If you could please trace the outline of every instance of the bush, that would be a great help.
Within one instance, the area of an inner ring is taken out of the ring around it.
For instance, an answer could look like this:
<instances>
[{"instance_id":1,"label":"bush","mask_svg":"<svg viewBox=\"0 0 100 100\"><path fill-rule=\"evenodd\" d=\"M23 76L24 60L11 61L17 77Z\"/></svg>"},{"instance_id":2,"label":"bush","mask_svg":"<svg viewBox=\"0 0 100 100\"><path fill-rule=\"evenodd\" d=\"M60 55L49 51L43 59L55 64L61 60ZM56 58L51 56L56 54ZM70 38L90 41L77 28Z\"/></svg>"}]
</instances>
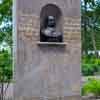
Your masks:
<instances>
[{"instance_id":1,"label":"bush","mask_svg":"<svg viewBox=\"0 0 100 100\"><path fill-rule=\"evenodd\" d=\"M100 80L99 79L95 79L91 78L90 79L89 78L87 82L83 84L82 91L82 95L86 95L90 93L91 93L95 96L97 97L100 96Z\"/></svg>"},{"instance_id":2,"label":"bush","mask_svg":"<svg viewBox=\"0 0 100 100\"><path fill-rule=\"evenodd\" d=\"M82 59L81 70L82 68L82 74L85 76L90 75L94 75L95 73L100 71L100 58L96 58L96 56L90 55L86 55L88 56L83 56Z\"/></svg>"},{"instance_id":3,"label":"bush","mask_svg":"<svg viewBox=\"0 0 100 100\"><path fill-rule=\"evenodd\" d=\"M82 73L84 76L93 75L97 72L99 71L99 66L94 64L82 64Z\"/></svg>"},{"instance_id":4,"label":"bush","mask_svg":"<svg viewBox=\"0 0 100 100\"><path fill-rule=\"evenodd\" d=\"M11 81L12 77L12 57L10 53L6 50L2 50L4 51L0 51L0 82L7 82Z\"/></svg>"}]
</instances>

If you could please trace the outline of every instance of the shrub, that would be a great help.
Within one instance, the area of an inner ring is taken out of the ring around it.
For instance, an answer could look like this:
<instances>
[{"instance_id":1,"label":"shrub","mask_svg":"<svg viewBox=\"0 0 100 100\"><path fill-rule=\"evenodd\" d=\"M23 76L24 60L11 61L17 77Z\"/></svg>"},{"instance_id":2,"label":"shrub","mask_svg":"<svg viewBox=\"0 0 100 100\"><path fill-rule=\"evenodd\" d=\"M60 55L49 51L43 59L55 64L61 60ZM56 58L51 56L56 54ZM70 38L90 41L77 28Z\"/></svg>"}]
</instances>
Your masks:
<instances>
[{"instance_id":1,"label":"shrub","mask_svg":"<svg viewBox=\"0 0 100 100\"><path fill-rule=\"evenodd\" d=\"M98 79L90 78L90 80L89 78L87 82L83 84L82 91L82 95L86 95L90 93L91 93L95 96L97 97L100 96L100 80Z\"/></svg>"},{"instance_id":2,"label":"shrub","mask_svg":"<svg viewBox=\"0 0 100 100\"><path fill-rule=\"evenodd\" d=\"M96 56L90 55L85 55L87 56L83 56L82 59L81 70L82 68L82 74L85 76L90 75L94 75L95 73L100 71L100 58L96 58Z\"/></svg>"},{"instance_id":3,"label":"shrub","mask_svg":"<svg viewBox=\"0 0 100 100\"><path fill-rule=\"evenodd\" d=\"M82 64L82 73L84 76L93 75L97 72L99 71L99 66L94 64Z\"/></svg>"},{"instance_id":4,"label":"shrub","mask_svg":"<svg viewBox=\"0 0 100 100\"><path fill-rule=\"evenodd\" d=\"M12 57L10 53L9 54L7 50L2 50L4 51L0 51L0 82L7 82L11 81L12 77Z\"/></svg>"}]
</instances>

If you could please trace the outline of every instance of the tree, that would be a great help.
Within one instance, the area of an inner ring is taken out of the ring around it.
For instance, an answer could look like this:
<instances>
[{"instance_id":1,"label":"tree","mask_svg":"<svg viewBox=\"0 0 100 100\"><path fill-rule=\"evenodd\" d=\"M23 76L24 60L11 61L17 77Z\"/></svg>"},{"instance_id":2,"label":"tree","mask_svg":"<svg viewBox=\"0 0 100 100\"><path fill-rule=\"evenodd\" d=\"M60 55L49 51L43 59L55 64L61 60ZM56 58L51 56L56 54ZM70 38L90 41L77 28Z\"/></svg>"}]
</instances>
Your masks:
<instances>
[{"instance_id":1,"label":"tree","mask_svg":"<svg viewBox=\"0 0 100 100\"><path fill-rule=\"evenodd\" d=\"M0 43L5 42L10 46L12 45L12 0L1 0L0 7Z\"/></svg>"},{"instance_id":2,"label":"tree","mask_svg":"<svg viewBox=\"0 0 100 100\"><path fill-rule=\"evenodd\" d=\"M1 52L0 50L0 81L1 89L0 93L1 91L0 96L0 100L4 100L4 95L8 87L10 82L11 82L12 78L12 57L10 53L6 50L2 50ZM7 83L8 84L6 88L5 89L4 84Z\"/></svg>"},{"instance_id":3,"label":"tree","mask_svg":"<svg viewBox=\"0 0 100 100\"><path fill-rule=\"evenodd\" d=\"M5 43L12 48L12 0L0 0L0 45L2 45L2 43ZM10 53L6 50L2 50L1 52L0 50L0 86L1 84L0 90L1 94L0 92L0 100L4 100L4 95L8 87L10 82L11 82L12 76L12 54ZM5 88L4 86L5 82L8 83L7 87Z\"/></svg>"},{"instance_id":4,"label":"tree","mask_svg":"<svg viewBox=\"0 0 100 100\"><path fill-rule=\"evenodd\" d=\"M100 49L100 45L98 45L98 41L100 43L99 39L100 35L99 37L100 26L100 22L99 24L100 20L100 16L99 18L100 12L100 1L90 0L83 0L82 3L82 10L81 8L82 12L82 50L84 54L84 51L86 55L89 49L90 50L94 50L96 54L97 52L97 50Z\"/></svg>"}]
</instances>

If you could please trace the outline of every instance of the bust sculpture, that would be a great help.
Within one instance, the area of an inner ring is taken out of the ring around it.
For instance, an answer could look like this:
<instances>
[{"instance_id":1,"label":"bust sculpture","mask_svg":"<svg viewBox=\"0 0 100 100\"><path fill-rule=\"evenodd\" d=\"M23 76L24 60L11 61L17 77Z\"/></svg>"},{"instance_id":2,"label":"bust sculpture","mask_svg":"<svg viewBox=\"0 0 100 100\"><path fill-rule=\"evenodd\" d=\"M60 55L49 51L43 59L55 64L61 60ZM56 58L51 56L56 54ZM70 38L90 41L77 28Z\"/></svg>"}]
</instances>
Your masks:
<instances>
[{"instance_id":1,"label":"bust sculpture","mask_svg":"<svg viewBox=\"0 0 100 100\"><path fill-rule=\"evenodd\" d=\"M44 28L43 29L42 28L40 32L41 34L41 41L44 42L62 42L62 33L61 32L57 32L56 29L56 21L54 16L48 16L45 20L44 24Z\"/></svg>"}]
</instances>

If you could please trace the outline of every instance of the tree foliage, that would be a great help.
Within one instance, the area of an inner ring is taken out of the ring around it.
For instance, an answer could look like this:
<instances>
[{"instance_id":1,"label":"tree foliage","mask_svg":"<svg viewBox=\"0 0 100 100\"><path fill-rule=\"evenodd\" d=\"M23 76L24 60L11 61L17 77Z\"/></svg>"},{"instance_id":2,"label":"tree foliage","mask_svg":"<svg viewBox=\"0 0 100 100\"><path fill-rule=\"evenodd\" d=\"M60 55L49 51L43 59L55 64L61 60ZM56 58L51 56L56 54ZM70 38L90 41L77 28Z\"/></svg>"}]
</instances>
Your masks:
<instances>
[{"instance_id":1,"label":"tree foliage","mask_svg":"<svg viewBox=\"0 0 100 100\"><path fill-rule=\"evenodd\" d=\"M0 52L0 100L4 100L4 97L6 96L4 96L8 87L10 82L11 82L12 78L12 57L10 53L9 54L8 50L3 50L1 51ZM5 87L5 85L3 84L7 83L7 87Z\"/></svg>"},{"instance_id":2,"label":"tree foliage","mask_svg":"<svg viewBox=\"0 0 100 100\"><path fill-rule=\"evenodd\" d=\"M90 78L89 78L87 82L83 84L82 91L82 95L86 95L90 93L92 93L96 98L99 97L100 95L100 79ZM98 99L94 99L96 100Z\"/></svg>"},{"instance_id":3,"label":"tree foliage","mask_svg":"<svg viewBox=\"0 0 100 100\"><path fill-rule=\"evenodd\" d=\"M94 55L84 55L82 58L82 66L81 64L82 75L86 76L90 76L94 75L98 74L96 75L100 74L100 58L98 58Z\"/></svg>"},{"instance_id":4,"label":"tree foliage","mask_svg":"<svg viewBox=\"0 0 100 100\"><path fill-rule=\"evenodd\" d=\"M83 52L87 53L89 49L90 50L94 50L96 52L98 50L100 50L100 35L99 37L100 33L100 1L98 0L99 1L93 0L82 0L82 8L81 6L82 14L82 48Z\"/></svg>"},{"instance_id":5,"label":"tree foliage","mask_svg":"<svg viewBox=\"0 0 100 100\"><path fill-rule=\"evenodd\" d=\"M2 45L2 43L6 43L9 47L10 46L11 49L12 45L12 0L0 0L0 45ZM4 100L4 96L7 89L9 85L9 81L10 83L12 79L12 54L7 51L9 50L0 50L0 100ZM5 81L7 83L7 87L5 89L4 83L5 85Z\"/></svg>"},{"instance_id":6,"label":"tree foliage","mask_svg":"<svg viewBox=\"0 0 100 100\"><path fill-rule=\"evenodd\" d=\"M11 46L12 44L12 0L1 0L0 7L0 43L5 42L9 45Z\"/></svg>"},{"instance_id":7,"label":"tree foliage","mask_svg":"<svg viewBox=\"0 0 100 100\"><path fill-rule=\"evenodd\" d=\"M6 50L2 50L1 52L0 50L0 82L6 82L11 81L12 77L12 58L10 53Z\"/></svg>"},{"instance_id":8,"label":"tree foliage","mask_svg":"<svg viewBox=\"0 0 100 100\"><path fill-rule=\"evenodd\" d=\"M3 42L7 43L7 45L11 46L12 44L12 0L0 0L0 43L1 43L0 45L2 45ZM12 76L12 65L11 67L12 63L12 59L11 61L12 57L12 54L7 51L9 50L0 50L0 82L3 82L10 81Z\"/></svg>"}]
</instances>

